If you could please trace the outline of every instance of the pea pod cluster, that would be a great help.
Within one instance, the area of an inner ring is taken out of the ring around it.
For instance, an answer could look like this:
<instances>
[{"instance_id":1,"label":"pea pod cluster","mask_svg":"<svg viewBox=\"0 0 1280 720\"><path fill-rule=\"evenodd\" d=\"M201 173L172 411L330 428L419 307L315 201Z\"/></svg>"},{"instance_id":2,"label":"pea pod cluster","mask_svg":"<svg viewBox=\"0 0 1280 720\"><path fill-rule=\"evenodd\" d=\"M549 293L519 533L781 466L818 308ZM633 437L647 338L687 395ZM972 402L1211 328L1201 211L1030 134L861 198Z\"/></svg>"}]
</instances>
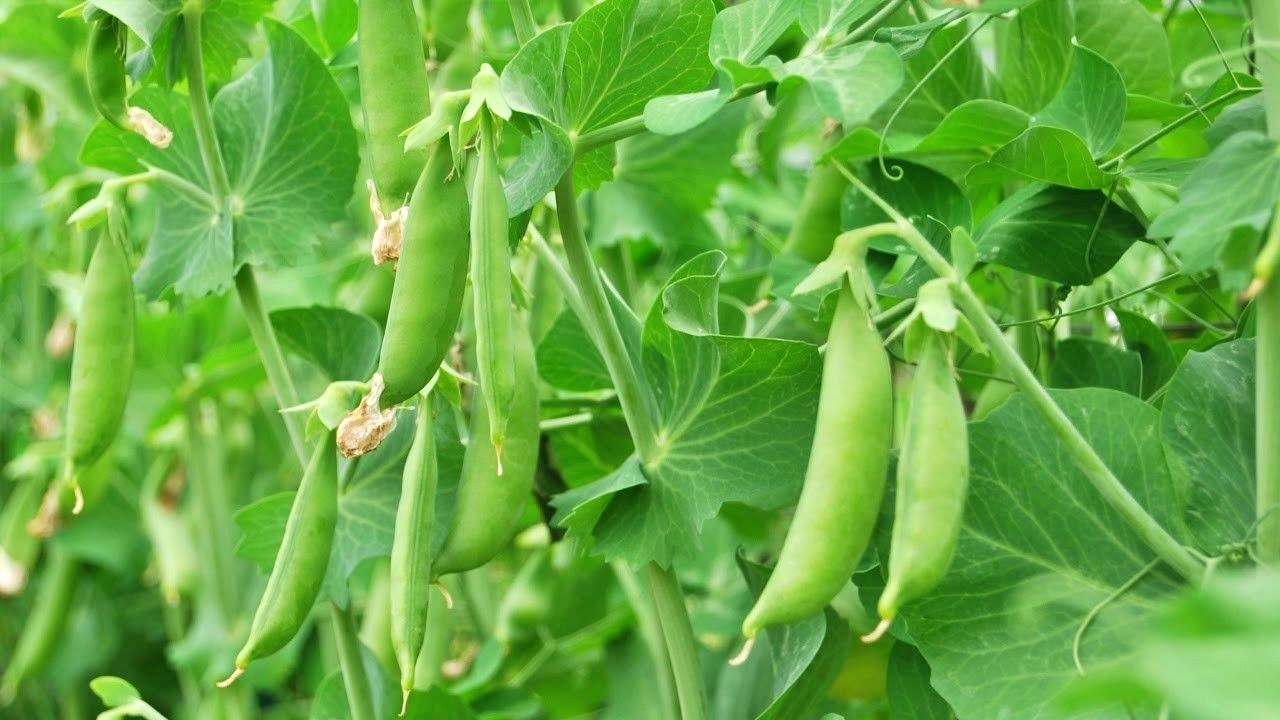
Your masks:
<instances>
[{"instance_id":1,"label":"pea pod cluster","mask_svg":"<svg viewBox=\"0 0 1280 720\"><path fill-rule=\"evenodd\" d=\"M252 622L248 638L236 658L234 672L218 685L224 688L236 680L253 660L268 656L278 651L296 635L316 601L326 572L337 521L338 507L337 461L332 438L318 443L312 453L293 503L272 571Z\"/></svg>"},{"instance_id":2,"label":"pea pod cluster","mask_svg":"<svg viewBox=\"0 0 1280 720\"><path fill-rule=\"evenodd\" d=\"M539 450L539 414L538 379L532 340L524 326L520 324L511 331L516 384L509 410L509 419L503 457L504 471L499 475L496 450L489 439L487 403L480 397L473 397L470 436L464 457L461 482L446 541L433 566L435 576L466 571L484 565L506 546L518 529L519 521L531 495ZM481 386L476 393L484 393Z\"/></svg>"},{"instance_id":3,"label":"pea pod cluster","mask_svg":"<svg viewBox=\"0 0 1280 720\"><path fill-rule=\"evenodd\" d=\"M390 561L390 619L392 644L400 673L400 683L403 695L402 715L414 686L415 667L424 642L432 583L431 570L431 543L434 521L438 471L434 437L434 425L429 399L423 398L419 404L414 438L403 472L401 495L397 511Z\"/></svg>"},{"instance_id":4,"label":"pea pod cluster","mask_svg":"<svg viewBox=\"0 0 1280 720\"><path fill-rule=\"evenodd\" d=\"M479 157L471 203L471 264L478 377L483 392L489 424L487 433L497 456L497 473L503 474L502 456L508 419L508 410L515 392L514 353L512 343L513 316L507 204L498 162L494 121L488 112L481 112L480 119Z\"/></svg>"},{"instance_id":5,"label":"pea pod cluster","mask_svg":"<svg viewBox=\"0 0 1280 720\"><path fill-rule=\"evenodd\" d=\"M123 419L132 378L135 356L134 292L130 268L121 237L112 231L100 236L87 270L80 318L72 359L70 392L67 409L65 466L67 479L77 496L75 512L84 504L79 488L79 477L101 459L116 438Z\"/></svg>"},{"instance_id":6,"label":"pea pod cluster","mask_svg":"<svg viewBox=\"0 0 1280 720\"><path fill-rule=\"evenodd\" d=\"M742 632L749 642L766 626L797 621L822 610L848 582L869 543L883 496L892 437L892 387L890 362L867 307L846 278L842 283L828 337L814 438L801 496L774 570L763 591L743 623Z\"/></svg>"},{"instance_id":7,"label":"pea pod cluster","mask_svg":"<svg viewBox=\"0 0 1280 720\"><path fill-rule=\"evenodd\" d=\"M883 633L903 605L927 594L941 582L953 559L961 525L969 474L969 462L966 415L950 357L947 335L925 329L913 380L907 425L897 470L895 512L888 566L888 581L877 605L882 624L866 639L873 640Z\"/></svg>"}]
</instances>

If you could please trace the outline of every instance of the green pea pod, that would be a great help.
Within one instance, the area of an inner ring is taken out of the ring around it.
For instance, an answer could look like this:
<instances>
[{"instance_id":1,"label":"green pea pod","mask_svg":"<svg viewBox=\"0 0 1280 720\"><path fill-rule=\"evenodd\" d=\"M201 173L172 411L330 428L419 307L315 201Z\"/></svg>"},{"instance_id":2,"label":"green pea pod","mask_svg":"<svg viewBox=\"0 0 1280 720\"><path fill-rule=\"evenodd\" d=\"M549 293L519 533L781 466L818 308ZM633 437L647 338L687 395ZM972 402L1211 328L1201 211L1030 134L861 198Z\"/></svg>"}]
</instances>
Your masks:
<instances>
[{"instance_id":1,"label":"green pea pod","mask_svg":"<svg viewBox=\"0 0 1280 720\"><path fill-rule=\"evenodd\" d=\"M510 407L508 431L504 451L504 474L498 475L496 450L487 440L489 423L485 404L480 396L473 399L470 437L464 457L461 482L448 536L441 552L434 562L433 571L437 576L469 570L485 564L506 546L518 529L518 523L531 496L540 443L538 383L533 344L527 332L513 316L513 344L515 360L516 390Z\"/></svg>"},{"instance_id":2,"label":"green pea pod","mask_svg":"<svg viewBox=\"0 0 1280 720\"><path fill-rule=\"evenodd\" d=\"M295 636L316 602L327 568L338 515L338 481L334 439L331 434L326 440L316 444L294 500L272 571L252 622L248 639L236 658L234 672L219 684L220 688L228 686L243 673L250 662L277 652Z\"/></svg>"},{"instance_id":3,"label":"green pea pod","mask_svg":"<svg viewBox=\"0 0 1280 720\"><path fill-rule=\"evenodd\" d=\"M358 68L362 109L368 140L370 163L377 192L385 215L402 206L412 190L427 161L426 149L405 151L401 133L430 113L430 96L420 27L412 0L360 0L358 19Z\"/></svg>"},{"instance_id":4,"label":"green pea pod","mask_svg":"<svg viewBox=\"0 0 1280 720\"><path fill-rule=\"evenodd\" d=\"M764 627L801 620L822 610L848 582L871 538L883 495L891 445L892 385L889 359L867 308L858 300L847 281L842 284L828 338L814 438L799 503L773 573L743 624L743 633L750 641Z\"/></svg>"},{"instance_id":5,"label":"green pea pod","mask_svg":"<svg viewBox=\"0 0 1280 720\"><path fill-rule=\"evenodd\" d=\"M954 374L945 336L929 330L925 335L912 385L910 409L897 472L896 508L888 564L888 580L878 605L882 632L904 604L924 596L940 583L950 566L958 540L969 476L968 440L965 410Z\"/></svg>"},{"instance_id":6,"label":"green pea pod","mask_svg":"<svg viewBox=\"0 0 1280 720\"><path fill-rule=\"evenodd\" d=\"M454 177L452 153L447 139L436 145L411 197L401 253L380 354L379 369L386 386L379 402L385 407L403 402L421 390L435 373L451 345L466 290L469 218L465 183Z\"/></svg>"},{"instance_id":7,"label":"green pea pod","mask_svg":"<svg viewBox=\"0 0 1280 720\"><path fill-rule=\"evenodd\" d=\"M817 263L826 258L832 250L834 238L842 232L841 207L843 195L849 184L841 172L832 163L815 165L810 173L796 218L784 247L809 262Z\"/></svg>"},{"instance_id":8,"label":"green pea pod","mask_svg":"<svg viewBox=\"0 0 1280 720\"><path fill-rule=\"evenodd\" d=\"M135 352L134 293L128 260L121 243L109 232L100 237L87 270L80 316L72 358L70 391L67 414L66 475L78 495L78 478L101 458L115 439L123 420L133 371ZM82 504L78 496L76 512Z\"/></svg>"},{"instance_id":9,"label":"green pea pod","mask_svg":"<svg viewBox=\"0 0 1280 720\"><path fill-rule=\"evenodd\" d=\"M430 552L434 522L437 481L437 461L435 448L433 416L429 398L420 399L414 439L404 468L390 559L390 600L392 644L400 671L400 681L403 694L402 716L414 686L415 664L423 646L432 581Z\"/></svg>"},{"instance_id":10,"label":"green pea pod","mask_svg":"<svg viewBox=\"0 0 1280 720\"><path fill-rule=\"evenodd\" d=\"M75 586L77 564L74 559L54 546L49 549L48 560L30 615L23 626L21 634L14 648L0 685L0 705L15 697L21 683L42 670L49 660L65 627Z\"/></svg>"},{"instance_id":11,"label":"green pea pod","mask_svg":"<svg viewBox=\"0 0 1280 720\"><path fill-rule=\"evenodd\" d=\"M488 434L497 454L498 475L503 473L502 457L510 404L515 392L515 373L511 334L513 325L511 272L506 199L498 162L493 120L486 111L480 117L479 161L471 204L471 269L473 292L477 369L489 420Z\"/></svg>"},{"instance_id":12,"label":"green pea pod","mask_svg":"<svg viewBox=\"0 0 1280 720\"><path fill-rule=\"evenodd\" d=\"M116 18L102 12L91 26L89 36L89 52L86 72L90 97L101 117L122 130L132 132L127 110L125 61L126 51L126 29Z\"/></svg>"}]
</instances>

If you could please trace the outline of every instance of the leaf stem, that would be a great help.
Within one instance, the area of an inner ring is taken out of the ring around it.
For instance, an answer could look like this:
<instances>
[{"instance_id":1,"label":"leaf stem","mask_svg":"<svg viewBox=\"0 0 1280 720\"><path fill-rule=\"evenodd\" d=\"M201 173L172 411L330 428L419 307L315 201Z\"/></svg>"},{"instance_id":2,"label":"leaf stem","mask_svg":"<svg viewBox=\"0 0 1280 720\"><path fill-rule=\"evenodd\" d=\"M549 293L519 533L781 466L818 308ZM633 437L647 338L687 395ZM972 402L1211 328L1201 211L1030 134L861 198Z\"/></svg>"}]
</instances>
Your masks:
<instances>
[{"instance_id":1,"label":"leaf stem","mask_svg":"<svg viewBox=\"0 0 1280 720\"><path fill-rule=\"evenodd\" d=\"M350 609L344 609L335 604L331 604L331 616L338 648L339 659L348 701L351 720L375 720L374 703L368 678L364 666L358 632Z\"/></svg>"},{"instance_id":2,"label":"leaf stem","mask_svg":"<svg viewBox=\"0 0 1280 720\"><path fill-rule=\"evenodd\" d=\"M208 95L203 62L202 25L204 3L187 3L183 13L183 30L186 43L184 58L188 80L188 99L191 110L199 148L214 196L221 211L224 200L230 195L230 184L214 127Z\"/></svg>"},{"instance_id":3,"label":"leaf stem","mask_svg":"<svg viewBox=\"0 0 1280 720\"><path fill-rule=\"evenodd\" d=\"M574 153L577 158L600 147L605 146L638 134L646 130L643 115L626 119L585 133L577 137L574 141Z\"/></svg>"},{"instance_id":4,"label":"leaf stem","mask_svg":"<svg viewBox=\"0 0 1280 720\"><path fill-rule=\"evenodd\" d=\"M514 28L518 42L522 45L526 44L537 35L537 28L533 17L529 0L509 0L509 6Z\"/></svg>"},{"instance_id":5,"label":"leaf stem","mask_svg":"<svg viewBox=\"0 0 1280 720\"><path fill-rule=\"evenodd\" d=\"M973 324L979 336L989 347L994 358L1009 374L1010 378L1051 428L1073 458L1077 466L1109 505L1123 516L1132 529L1170 566L1189 581L1199 582L1205 573L1201 563L1137 502L1053 399L987 311L982 301L964 280L957 277L954 268L900 212L877 194L842 164L838 164L852 185L883 210L898 224L902 237L939 276L952 280L956 303Z\"/></svg>"},{"instance_id":6,"label":"leaf stem","mask_svg":"<svg viewBox=\"0 0 1280 720\"><path fill-rule=\"evenodd\" d=\"M555 189L557 209L569 272L580 295L586 316L582 320L603 358L618 395L636 451L642 463L656 456L658 436L651 413L650 391L638 372L635 359L630 357L581 226L570 167Z\"/></svg>"},{"instance_id":7,"label":"leaf stem","mask_svg":"<svg viewBox=\"0 0 1280 720\"><path fill-rule=\"evenodd\" d=\"M651 562L645 567L660 627L666 643L669 663L675 683L682 720L702 720L707 716L696 644L694 640L692 628L678 580L673 571Z\"/></svg>"},{"instance_id":8,"label":"leaf stem","mask_svg":"<svg viewBox=\"0 0 1280 720\"><path fill-rule=\"evenodd\" d=\"M1117 169L1129 158L1157 142L1174 130L1194 119L1203 117L1206 112L1221 105L1228 103L1243 95L1253 94L1251 89L1236 87L1202 105L1197 105L1169 123L1161 127L1109 160L1099 164L1099 170L1108 171Z\"/></svg>"},{"instance_id":9,"label":"leaf stem","mask_svg":"<svg viewBox=\"0 0 1280 720\"><path fill-rule=\"evenodd\" d=\"M1255 298L1256 332L1256 443L1258 538L1258 557L1263 564L1280 565L1280 513L1270 512L1280 501L1280 283L1273 278ZM1280 4L1272 0L1253 0L1253 27L1256 61L1263 83L1263 97L1269 136L1280 141ZM1273 215L1272 223L1280 223L1280 215Z\"/></svg>"},{"instance_id":10,"label":"leaf stem","mask_svg":"<svg viewBox=\"0 0 1280 720\"><path fill-rule=\"evenodd\" d=\"M281 408L293 407L299 403L298 393L259 293L252 267L246 264L235 276L236 288L243 314L271 385ZM283 420L299 462L305 466L307 460L303 430L303 417L295 413L283 413Z\"/></svg>"}]
</instances>

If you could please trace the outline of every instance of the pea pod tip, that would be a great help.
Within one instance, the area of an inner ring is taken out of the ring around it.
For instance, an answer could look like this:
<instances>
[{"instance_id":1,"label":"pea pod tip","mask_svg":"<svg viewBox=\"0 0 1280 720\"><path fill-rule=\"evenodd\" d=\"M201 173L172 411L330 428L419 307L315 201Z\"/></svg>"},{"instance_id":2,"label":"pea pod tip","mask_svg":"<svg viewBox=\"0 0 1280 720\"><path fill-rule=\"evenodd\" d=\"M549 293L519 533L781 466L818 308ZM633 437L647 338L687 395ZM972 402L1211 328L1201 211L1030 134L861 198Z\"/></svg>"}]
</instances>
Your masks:
<instances>
[{"instance_id":1,"label":"pea pod tip","mask_svg":"<svg viewBox=\"0 0 1280 720\"><path fill-rule=\"evenodd\" d=\"M215 683L218 688L225 688L229 687L245 672L244 668L237 665L231 674L223 680Z\"/></svg>"},{"instance_id":2,"label":"pea pod tip","mask_svg":"<svg viewBox=\"0 0 1280 720\"><path fill-rule=\"evenodd\" d=\"M728 661L729 665L735 667L743 665L749 658L755 643L755 636L747 637L746 641L738 653Z\"/></svg>"},{"instance_id":3,"label":"pea pod tip","mask_svg":"<svg viewBox=\"0 0 1280 720\"><path fill-rule=\"evenodd\" d=\"M886 633L892 622L892 618L883 618L871 632L861 637L862 642L868 644L872 644L880 640Z\"/></svg>"}]
</instances>

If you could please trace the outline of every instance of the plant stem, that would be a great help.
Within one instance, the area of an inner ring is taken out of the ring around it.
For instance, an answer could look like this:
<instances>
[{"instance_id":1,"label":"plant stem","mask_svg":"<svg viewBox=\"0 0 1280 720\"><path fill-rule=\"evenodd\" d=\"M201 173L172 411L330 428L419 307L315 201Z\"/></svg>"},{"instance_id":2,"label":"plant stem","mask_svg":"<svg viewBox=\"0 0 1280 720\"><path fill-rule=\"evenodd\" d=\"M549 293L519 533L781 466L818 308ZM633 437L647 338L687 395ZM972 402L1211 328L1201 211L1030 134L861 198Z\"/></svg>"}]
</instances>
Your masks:
<instances>
[{"instance_id":1,"label":"plant stem","mask_svg":"<svg viewBox=\"0 0 1280 720\"><path fill-rule=\"evenodd\" d=\"M643 116L635 116L585 133L575 139L573 143L575 156L579 157L598 148L638 134L645 131L645 124Z\"/></svg>"},{"instance_id":2,"label":"plant stem","mask_svg":"<svg viewBox=\"0 0 1280 720\"><path fill-rule=\"evenodd\" d=\"M675 717L678 708L673 684L674 680L659 617L654 602L637 580L634 569L624 563L615 560L610 565L629 603L634 611L638 628L653 665L657 683L661 696L662 717L668 718Z\"/></svg>"},{"instance_id":3,"label":"plant stem","mask_svg":"<svg viewBox=\"0 0 1280 720\"><path fill-rule=\"evenodd\" d=\"M347 696L351 720L375 720L374 704L369 682L364 666L358 632L351 612L342 608L335 604L331 604L331 613L335 637L337 641L340 664Z\"/></svg>"},{"instance_id":4,"label":"plant stem","mask_svg":"<svg viewBox=\"0 0 1280 720\"><path fill-rule=\"evenodd\" d=\"M282 408L289 408L298 405L299 397L281 349L260 296L252 268L246 264L237 274L235 279L237 292L250 333L257 348L270 383ZM307 461L303 429L303 418L295 413L283 413L283 419L292 444L300 462L305 466Z\"/></svg>"},{"instance_id":5,"label":"plant stem","mask_svg":"<svg viewBox=\"0 0 1280 720\"><path fill-rule=\"evenodd\" d=\"M1171 535L1138 503L1052 398L991 317L981 300L963 279L957 278L954 268L902 214L846 169L850 182L898 223L901 236L939 276L953 281L953 293L958 306L972 322L979 336L989 347L994 358L1035 409L1045 420L1072 456L1077 466L1109 505L1123 516L1132 529L1170 566L1189 581L1200 582L1205 571L1188 550Z\"/></svg>"},{"instance_id":6,"label":"plant stem","mask_svg":"<svg viewBox=\"0 0 1280 720\"><path fill-rule=\"evenodd\" d=\"M204 554L217 597L217 606L225 623L230 624L237 606L237 592L240 584L235 577L233 559L229 553L234 544L232 531L233 523L229 511L233 501L229 494L221 462L223 457L213 432L218 426L210 403L189 402L186 406L187 442L189 450L188 467L193 486L193 498L197 505L195 517L205 531L198 534L203 543Z\"/></svg>"},{"instance_id":7,"label":"plant stem","mask_svg":"<svg viewBox=\"0 0 1280 720\"><path fill-rule=\"evenodd\" d=\"M188 79L188 99L191 110L199 148L219 211L223 210L223 203L230 193L230 186L213 123L205 79L201 25L204 8L202 3L187 3L183 16L183 28L185 42L184 57Z\"/></svg>"},{"instance_id":8,"label":"plant stem","mask_svg":"<svg viewBox=\"0 0 1280 720\"><path fill-rule=\"evenodd\" d=\"M666 643L669 663L675 682L682 720L703 720L706 716L706 707L701 680L696 644L693 635L692 628L678 580L673 571L651 562L645 566L659 623Z\"/></svg>"},{"instance_id":9,"label":"plant stem","mask_svg":"<svg viewBox=\"0 0 1280 720\"><path fill-rule=\"evenodd\" d=\"M1255 299L1256 331L1256 463L1257 470L1258 558L1265 564L1280 565L1280 512L1273 512L1280 499L1280 281L1272 278ZM1269 134L1272 139L1280 140L1280 4L1273 0L1253 0L1253 29L1257 63L1263 82L1263 99ZM1280 223L1280 215L1273 215L1272 223Z\"/></svg>"},{"instance_id":10,"label":"plant stem","mask_svg":"<svg viewBox=\"0 0 1280 720\"><path fill-rule=\"evenodd\" d=\"M1040 311L1038 299L1040 284L1034 276L1022 273L1015 281L1015 301L1017 305L1017 315L1021 324L1014 329L1013 333L1019 356L1031 367L1038 377L1042 377L1040 372L1041 364L1040 341L1038 324L1025 322L1037 319Z\"/></svg>"},{"instance_id":11,"label":"plant stem","mask_svg":"<svg viewBox=\"0 0 1280 720\"><path fill-rule=\"evenodd\" d=\"M1154 144L1177 128L1194 119L1203 118L1208 111L1242 96L1251 94L1251 90L1237 87L1201 105L1197 105L1169 123L1161 127L1111 159L1099 164L1099 169L1106 171L1118 169L1126 159Z\"/></svg>"},{"instance_id":12,"label":"plant stem","mask_svg":"<svg viewBox=\"0 0 1280 720\"><path fill-rule=\"evenodd\" d=\"M658 437L652 416L649 392L628 352L580 223L570 167L556 188L555 193L560 227L570 274L580 294L586 317L582 318L587 329L602 355L617 392L636 451L642 463L656 456Z\"/></svg>"},{"instance_id":13,"label":"plant stem","mask_svg":"<svg viewBox=\"0 0 1280 720\"><path fill-rule=\"evenodd\" d=\"M514 28L518 42L522 45L526 44L537 35L537 28L533 18L529 0L509 0L509 6Z\"/></svg>"}]
</instances>

